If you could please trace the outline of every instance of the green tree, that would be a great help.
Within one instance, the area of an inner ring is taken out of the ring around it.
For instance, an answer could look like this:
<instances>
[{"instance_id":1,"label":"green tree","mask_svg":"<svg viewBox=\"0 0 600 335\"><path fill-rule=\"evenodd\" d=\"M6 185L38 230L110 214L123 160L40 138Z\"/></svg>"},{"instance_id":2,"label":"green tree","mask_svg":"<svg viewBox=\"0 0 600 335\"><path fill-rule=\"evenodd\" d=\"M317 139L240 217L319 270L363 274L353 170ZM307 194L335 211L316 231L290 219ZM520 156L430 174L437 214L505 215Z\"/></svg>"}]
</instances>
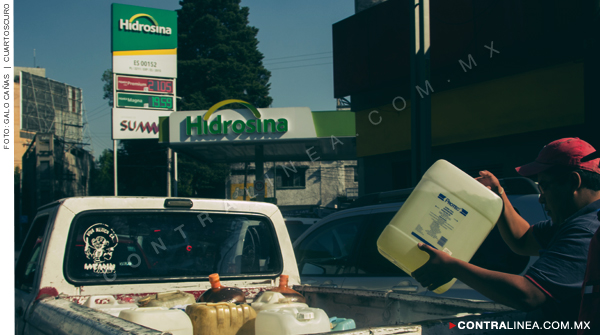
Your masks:
<instances>
[{"instance_id":1,"label":"green tree","mask_svg":"<svg viewBox=\"0 0 600 335\"><path fill-rule=\"evenodd\" d=\"M90 195L114 195L114 182L113 173L114 169L113 160L113 150L105 149L99 157L98 161L91 171L90 184Z\"/></svg>"},{"instance_id":2,"label":"green tree","mask_svg":"<svg viewBox=\"0 0 600 335\"><path fill-rule=\"evenodd\" d=\"M101 79L104 83L103 89L104 91L103 99L109 100L108 101L109 107L113 107L113 73L110 69L106 69L102 75Z\"/></svg>"},{"instance_id":3,"label":"green tree","mask_svg":"<svg viewBox=\"0 0 600 335\"><path fill-rule=\"evenodd\" d=\"M248 25L249 7L240 7L240 0L181 0L182 7L178 12L178 95L184 97L180 110L189 110L207 109L216 103L226 99L239 99L244 100L259 108L268 106L273 102L269 94L270 85L269 83L270 73L262 64L263 55L258 49L257 28Z\"/></svg>"}]
</instances>

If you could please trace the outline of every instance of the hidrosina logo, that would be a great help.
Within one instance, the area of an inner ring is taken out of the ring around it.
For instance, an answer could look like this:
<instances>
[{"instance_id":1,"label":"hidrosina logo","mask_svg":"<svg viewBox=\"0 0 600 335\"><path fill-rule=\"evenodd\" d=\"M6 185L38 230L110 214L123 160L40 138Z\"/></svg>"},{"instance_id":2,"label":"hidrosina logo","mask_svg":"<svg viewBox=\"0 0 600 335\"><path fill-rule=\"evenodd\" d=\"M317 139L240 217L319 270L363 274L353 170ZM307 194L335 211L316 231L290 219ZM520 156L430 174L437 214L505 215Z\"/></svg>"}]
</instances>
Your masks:
<instances>
[{"instance_id":1,"label":"hidrosina logo","mask_svg":"<svg viewBox=\"0 0 600 335\"><path fill-rule=\"evenodd\" d=\"M254 115L256 118L260 119L261 115L257 108L255 107L251 104L242 100L236 99L229 99L220 102L212 106L206 113L203 118L206 121L208 121L211 115L220 108L226 105L237 103L242 105L249 109Z\"/></svg>"},{"instance_id":2,"label":"hidrosina logo","mask_svg":"<svg viewBox=\"0 0 600 335\"><path fill-rule=\"evenodd\" d=\"M459 207L454 204L444 195L440 193L438 196L439 199L445 202L452 208L457 211L464 216L467 216L468 213L469 212L464 209Z\"/></svg>"},{"instance_id":3,"label":"hidrosina logo","mask_svg":"<svg viewBox=\"0 0 600 335\"><path fill-rule=\"evenodd\" d=\"M119 19L119 30L131 31L138 32L143 32L153 34L171 35L172 31L170 27L159 26L156 20L152 16L143 13L139 13L134 15L127 20ZM134 20L136 20L143 17L144 17L153 23L152 25L144 24Z\"/></svg>"},{"instance_id":4,"label":"hidrosina logo","mask_svg":"<svg viewBox=\"0 0 600 335\"><path fill-rule=\"evenodd\" d=\"M288 120L283 118L275 120L271 119L263 119L259 111L251 104L242 100L232 99L228 99L220 102L214 105L205 113L203 117L198 116L196 122L192 122L192 116L186 117L186 134L192 137L192 129L196 127L197 135L209 135L228 134L229 129L236 134L246 133L250 134L255 133L276 133L274 132L284 133L288 131ZM211 115L221 107L234 103L241 104L250 110L257 119L252 119L245 122L241 120L231 121L223 121L220 115L218 116L209 123L208 121Z\"/></svg>"}]
</instances>

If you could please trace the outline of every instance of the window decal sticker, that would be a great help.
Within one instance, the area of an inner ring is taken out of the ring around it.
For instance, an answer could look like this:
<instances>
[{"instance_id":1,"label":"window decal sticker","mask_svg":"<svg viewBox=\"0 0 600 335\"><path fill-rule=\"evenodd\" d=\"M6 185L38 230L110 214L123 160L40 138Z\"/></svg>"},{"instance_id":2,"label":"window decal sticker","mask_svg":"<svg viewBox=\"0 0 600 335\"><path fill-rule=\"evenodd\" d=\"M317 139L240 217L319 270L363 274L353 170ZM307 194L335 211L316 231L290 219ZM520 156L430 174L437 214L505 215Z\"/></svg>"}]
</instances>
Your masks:
<instances>
[{"instance_id":1,"label":"window decal sticker","mask_svg":"<svg viewBox=\"0 0 600 335\"><path fill-rule=\"evenodd\" d=\"M109 274L115 272L115 264L106 262L111 260L114 250L118 243L118 238L114 231L107 225L103 223L96 223L88 228L84 233L84 239L85 245L84 252L87 258L94 262L84 264L84 270L92 270L96 273L102 273Z\"/></svg>"}]
</instances>

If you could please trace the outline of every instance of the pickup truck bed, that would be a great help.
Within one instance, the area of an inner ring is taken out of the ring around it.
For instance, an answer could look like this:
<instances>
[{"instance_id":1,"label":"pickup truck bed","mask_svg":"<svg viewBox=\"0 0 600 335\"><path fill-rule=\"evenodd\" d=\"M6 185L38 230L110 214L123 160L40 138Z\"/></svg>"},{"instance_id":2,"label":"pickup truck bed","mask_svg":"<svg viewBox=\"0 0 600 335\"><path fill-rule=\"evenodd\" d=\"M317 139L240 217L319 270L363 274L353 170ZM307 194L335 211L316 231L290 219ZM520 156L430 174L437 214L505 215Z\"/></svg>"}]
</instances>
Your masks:
<instances>
[{"instance_id":1,"label":"pickup truck bed","mask_svg":"<svg viewBox=\"0 0 600 335\"><path fill-rule=\"evenodd\" d=\"M91 295L112 295L119 299L138 298L155 293L179 290L198 296L210 287L206 276L218 268L224 285L242 288L250 301L258 292L271 288L280 274L289 275L289 284L307 297L309 306L323 309L330 316L354 319L359 329L341 334L434 334L443 328L448 330L446 321L424 321L463 317L481 318L480 313L487 313L484 318L510 318L519 316L507 307L489 302L420 296L391 292L352 290L299 285L299 276L292 245L279 209L274 205L265 203L203 199L179 199L120 197L66 198L41 208L33 223L17 262L15 277L15 312L16 334L90 334L164 334L160 331L150 329L83 306L83 302Z\"/></svg>"},{"instance_id":2,"label":"pickup truck bed","mask_svg":"<svg viewBox=\"0 0 600 335\"><path fill-rule=\"evenodd\" d=\"M353 335L422 334L449 334L453 333L449 328L449 322L457 323L461 321L522 321L526 313L517 312L505 306L489 302L418 296L402 293L350 290L304 286L296 286L293 288L304 294L310 306L324 309L328 315L354 319L358 328L350 331L335 332L335 334ZM29 334L59 334L120 335L124 334L145 335L167 334L160 331L150 329L71 302L72 296L63 298L46 298L37 302L30 317L36 319L36 325L30 329ZM461 330L459 334L494 334L489 330Z\"/></svg>"}]
</instances>

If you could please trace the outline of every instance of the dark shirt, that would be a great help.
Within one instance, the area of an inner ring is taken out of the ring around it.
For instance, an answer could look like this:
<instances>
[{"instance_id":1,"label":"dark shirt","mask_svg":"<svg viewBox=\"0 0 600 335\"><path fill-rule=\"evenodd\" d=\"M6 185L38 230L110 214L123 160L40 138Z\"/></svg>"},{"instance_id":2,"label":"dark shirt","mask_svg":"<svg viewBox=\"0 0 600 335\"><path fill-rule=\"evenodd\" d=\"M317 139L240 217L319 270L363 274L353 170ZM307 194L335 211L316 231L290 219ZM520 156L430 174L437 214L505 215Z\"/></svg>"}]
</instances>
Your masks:
<instances>
[{"instance_id":1,"label":"dark shirt","mask_svg":"<svg viewBox=\"0 0 600 335\"><path fill-rule=\"evenodd\" d=\"M545 320L558 321L562 320L572 322L578 320L578 313L581 300L581 290L586 269L589 246L591 239L600 226L600 222L597 218L597 212L600 208L600 199L584 207L571 216L561 225L553 225L551 221L543 221L533 226L533 232L534 236L541 247L539 259L530 267L525 276L551 298L542 308Z\"/></svg>"},{"instance_id":2,"label":"dark shirt","mask_svg":"<svg viewBox=\"0 0 600 335\"><path fill-rule=\"evenodd\" d=\"M600 333L600 229L598 229L591 241L588 256L587 268L581 293L582 300L579 312L579 321L582 322L584 321L589 322L589 329L585 328L578 331L577 335L590 334L596 334ZM600 212L598 212L598 220L600 220Z\"/></svg>"}]
</instances>

